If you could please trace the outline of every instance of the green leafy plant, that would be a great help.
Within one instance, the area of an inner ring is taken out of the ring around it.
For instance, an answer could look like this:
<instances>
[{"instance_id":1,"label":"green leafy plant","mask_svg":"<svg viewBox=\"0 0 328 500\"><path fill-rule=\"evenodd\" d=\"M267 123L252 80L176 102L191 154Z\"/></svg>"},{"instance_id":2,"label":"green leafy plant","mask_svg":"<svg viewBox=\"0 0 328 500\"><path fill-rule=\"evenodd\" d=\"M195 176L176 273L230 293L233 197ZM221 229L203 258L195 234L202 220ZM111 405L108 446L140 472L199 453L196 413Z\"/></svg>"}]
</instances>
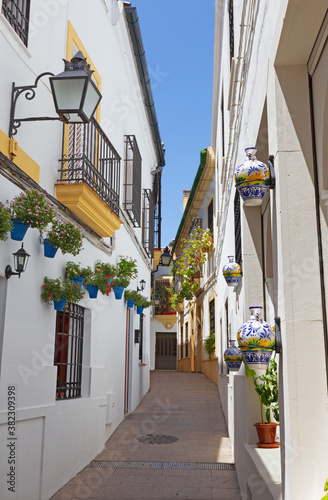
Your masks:
<instances>
[{"instance_id":1,"label":"green leafy plant","mask_svg":"<svg viewBox=\"0 0 328 500\"><path fill-rule=\"evenodd\" d=\"M97 261L96 264L95 269L96 271L100 270L105 276L110 277L116 276L118 275L117 268L116 266L112 264L99 261Z\"/></svg>"},{"instance_id":2,"label":"green leafy plant","mask_svg":"<svg viewBox=\"0 0 328 500\"><path fill-rule=\"evenodd\" d=\"M115 287L122 287L126 288L129 285L130 281L128 278L119 276L118 277L114 277L112 281L112 286Z\"/></svg>"},{"instance_id":3,"label":"green leafy plant","mask_svg":"<svg viewBox=\"0 0 328 500\"><path fill-rule=\"evenodd\" d=\"M328 493L328 478L325 483L324 490L325 491L327 491ZM323 496L321 500L328 500L328 494L327 492L324 497Z\"/></svg>"},{"instance_id":4,"label":"green leafy plant","mask_svg":"<svg viewBox=\"0 0 328 500\"><path fill-rule=\"evenodd\" d=\"M85 279L85 284L87 285L88 284L93 286L97 286L100 292L104 295L109 295L111 291L111 286L108 281L108 277L100 270L96 270L95 272L88 275Z\"/></svg>"},{"instance_id":5,"label":"green leafy plant","mask_svg":"<svg viewBox=\"0 0 328 500\"><path fill-rule=\"evenodd\" d=\"M45 195L36 189L32 189L21 193L22 194L16 196L10 203L10 209L12 214L12 218L18 219L22 222L30 225L30 227L41 230L45 229L47 225L53 221L55 216L55 211L47 201Z\"/></svg>"},{"instance_id":6,"label":"green leafy plant","mask_svg":"<svg viewBox=\"0 0 328 500\"><path fill-rule=\"evenodd\" d=\"M136 263L136 259L132 259L131 257L126 257L120 256L120 259L116 267L117 271L117 276L128 278L130 282L133 279L137 278L138 274L137 264Z\"/></svg>"},{"instance_id":7,"label":"green leafy plant","mask_svg":"<svg viewBox=\"0 0 328 500\"><path fill-rule=\"evenodd\" d=\"M67 277L72 279L78 277L84 278L86 279L93 274L92 270L90 266L84 267L86 268L82 267L80 263L73 262L69 260L66 264L65 273Z\"/></svg>"},{"instance_id":8,"label":"green leafy plant","mask_svg":"<svg viewBox=\"0 0 328 500\"><path fill-rule=\"evenodd\" d=\"M4 204L0 201L0 240L5 241L8 239L8 234L12 229L11 213L9 208L6 208Z\"/></svg>"},{"instance_id":9,"label":"green leafy plant","mask_svg":"<svg viewBox=\"0 0 328 500\"><path fill-rule=\"evenodd\" d=\"M147 298L138 293L137 296L135 304L138 307L148 308L149 307L152 305L152 302L147 300Z\"/></svg>"},{"instance_id":10,"label":"green leafy plant","mask_svg":"<svg viewBox=\"0 0 328 500\"><path fill-rule=\"evenodd\" d=\"M127 300L131 299L132 300L137 300L138 296L138 292L136 290L132 290L126 289L124 292L124 298Z\"/></svg>"},{"instance_id":11,"label":"green leafy plant","mask_svg":"<svg viewBox=\"0 0 328 500\"><path fill-rule=\"evenodd\" d=\"M209 359L211 359L211 355L215 352L215 332L211 331L209 336L205 339L204 340L204 347L209 357Z\"/></svg>"},{"instance_id":12,"label":"green leafy plant","mask_svg":"<svg viewBox=\"0 0 328 500\"><path fill-rule=\"evenodd\" d=\"M55 219L50 230L48 230L47 235L48 241L56 248L60 248L63 254L69 253L75 256L79 254L82 249L82 240L83 236L77 226L72 223L68 221L64 222L58 219Z\"/></svg>"},{"instance_id":13,"label":"green leafy plant","mask_svg":"<svg viewBox=\"0 0 328 500\"><path fill-rule=\"evenodd\" d=\"M46 277L44 279L44 284L42 285L41 298L44 302L49 303L63 299L65 299L70 303L76 303L83 299L84 293L82 289L81 291L79 285L74 283L68 277L64 280L60 278L53 279Z\"/></svg>"},{"instance_id":14,"label":"green leafy plant","mask_svg":"<svg viewBox=\"0 0 328 500\"><path fill-rule=\"evenodd\" d=\"M261 413L261 421L263 425L265 423L264 414L264 405L266 408L265 416L266 416L267 423L271 423L271 411L276 421L279 422L279 414L278 391L278 383L277 364L274 356L270 361L264 375L257 376L254 370L250 369L244 359L243 360L245 366L245 370L247 378L253 377L254 386L259 398Z\"/></svg>"}]
</instances>

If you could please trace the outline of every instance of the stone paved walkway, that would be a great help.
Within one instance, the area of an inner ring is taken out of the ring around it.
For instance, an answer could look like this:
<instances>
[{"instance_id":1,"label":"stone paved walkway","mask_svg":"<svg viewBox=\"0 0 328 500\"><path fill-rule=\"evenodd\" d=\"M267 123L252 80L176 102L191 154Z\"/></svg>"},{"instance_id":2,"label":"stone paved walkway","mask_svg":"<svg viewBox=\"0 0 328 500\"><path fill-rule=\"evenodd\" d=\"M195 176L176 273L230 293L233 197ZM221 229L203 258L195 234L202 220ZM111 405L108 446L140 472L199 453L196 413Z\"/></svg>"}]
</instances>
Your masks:
<instances>
[{"instance_id":1,"label":"stone paved walkway","mask_svg":"<svg viewBox=\"0 0 328 500\"><path fill-rule=\"evenodd\" d=\"M92 463L60 490L51 500L79 500L83 499L96 500L165 500L180 499L197 500L217 499L224 500L240 500L238 484L232 458L227 430L216 386L202 374L190 374L174 372L156 371L151 373L151 389L136 410L125 418L106 444L105 448Z\"/></svg>"}]
</instances>

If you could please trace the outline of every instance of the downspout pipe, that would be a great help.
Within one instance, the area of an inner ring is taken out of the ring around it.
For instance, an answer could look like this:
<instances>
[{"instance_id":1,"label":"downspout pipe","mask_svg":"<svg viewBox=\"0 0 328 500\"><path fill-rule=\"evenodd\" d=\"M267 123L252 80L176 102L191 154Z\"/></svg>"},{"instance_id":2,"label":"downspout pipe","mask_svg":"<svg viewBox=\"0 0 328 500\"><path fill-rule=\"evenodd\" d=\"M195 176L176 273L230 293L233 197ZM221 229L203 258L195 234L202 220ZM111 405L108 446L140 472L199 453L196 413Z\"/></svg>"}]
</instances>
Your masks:
<instances>
[{"instance_id":1,"label":"downspout pipe","mask_svg":"<svg viewBox=\"0 0 328 500\"><path fill-rule=\"evenodd\" d=\"M161 139L159 131L154 102L151 88L150 79L147 66L144 47L143 45L136 7L125 7L125 13L135 57L137 66L145 104L157 156L158 166L164 166L165 164L164 153Z\"/></svg>"}]
</instances>

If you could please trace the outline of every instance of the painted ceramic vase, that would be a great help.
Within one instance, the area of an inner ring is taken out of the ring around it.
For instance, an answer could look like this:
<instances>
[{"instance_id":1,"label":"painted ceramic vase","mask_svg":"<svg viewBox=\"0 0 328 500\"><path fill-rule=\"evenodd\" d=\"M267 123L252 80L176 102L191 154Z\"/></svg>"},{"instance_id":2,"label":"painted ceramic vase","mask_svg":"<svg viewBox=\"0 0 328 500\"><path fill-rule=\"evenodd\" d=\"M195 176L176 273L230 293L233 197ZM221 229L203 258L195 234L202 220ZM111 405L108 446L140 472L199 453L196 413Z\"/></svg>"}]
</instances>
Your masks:
<instances>
[{"instance_id":1,"label":"painted ceramic vase","mask_svg":"<svg viewBox=\"0 0 328 500\"><path fill-rule=\"evenodd\" d=\"M251 317L237 332L237 338L239 346L242 350L245 361L250 368L266 369L271 357L272 352L275 347L275 329L261 318L262 311L262 307L258 306L250 307Z\"/></svg>"},{"instance_id":2,"label":"painted ceramic vase","mask_svg":"<svg viewBox=\"0 0 328 500\"><path fill-rule=\"evenodd\" d=\"M243 163L236 168L235 175L235 180L236 186L246 206L252 206L261 205L263 199L267 191L270 180L270 171L268 166L256 159L256 153L257 149L255 147L245 148L247 158L244 163Z\"/></svg>"},{"instance_id":3,"label":"painted ceramic vase","mask_svg":"<svg viewBox=\"0 0 328 500\"><path fill-rule=\"evenodd\" d=\"M242 362L243 354L240 348L238 348L235 344L235 340L229 340L229 347L225 350L224 355L224 359L230 371L238 371Z\"/></svg>"},{"instance_id":4,"label":"painted ceramic vase","mask_svg":"<svg viewBox=\"0 0 328 500\"><path fill-rule=\"evenodd\" d=\"M224 266L223 267L223 275L226 281L229 286L234 286L238 285L239 282L242 274L240 265L234 261L234 256L228 256L229 262Z\"/></svg>"}]
</instances>

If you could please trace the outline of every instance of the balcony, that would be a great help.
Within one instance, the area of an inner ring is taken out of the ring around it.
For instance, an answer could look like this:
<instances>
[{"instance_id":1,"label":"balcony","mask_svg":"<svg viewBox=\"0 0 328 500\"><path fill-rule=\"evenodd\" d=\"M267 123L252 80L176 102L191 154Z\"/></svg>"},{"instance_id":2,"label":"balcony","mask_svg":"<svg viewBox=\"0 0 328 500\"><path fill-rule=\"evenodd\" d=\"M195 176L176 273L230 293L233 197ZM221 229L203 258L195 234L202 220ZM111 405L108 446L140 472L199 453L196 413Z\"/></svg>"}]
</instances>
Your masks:
<instances>
[{"instance_id":1,"label":"balcony","mask_svg":"<svg viewBox=\"0 0 328 500\"><path fill-rule=\"evenodd\" d=\"M170 293L171 280L167 278L168 279L161 279L157 278L155 285L155 294L159 297L161 301L160 305L155 307L155 315L158 320L168 329L173 327L177 320L175 311L172 308L169 300L171 291Z\"/></svg>"},{"instance_id":2,"label":"balcony","mask_svg":"<svg viewBox=\"0 0 328 500\"><path fill-rule=\"evenodd\" d=\"M60 177L56 186L57 199L66 206L87 225L102 237L111 237L121 224L119 216L120 164L121 158L98 123L93 119L87 124L72 124L65 126L63 146L63 154L61 161Z\"/></svg>"}]
</instances>

